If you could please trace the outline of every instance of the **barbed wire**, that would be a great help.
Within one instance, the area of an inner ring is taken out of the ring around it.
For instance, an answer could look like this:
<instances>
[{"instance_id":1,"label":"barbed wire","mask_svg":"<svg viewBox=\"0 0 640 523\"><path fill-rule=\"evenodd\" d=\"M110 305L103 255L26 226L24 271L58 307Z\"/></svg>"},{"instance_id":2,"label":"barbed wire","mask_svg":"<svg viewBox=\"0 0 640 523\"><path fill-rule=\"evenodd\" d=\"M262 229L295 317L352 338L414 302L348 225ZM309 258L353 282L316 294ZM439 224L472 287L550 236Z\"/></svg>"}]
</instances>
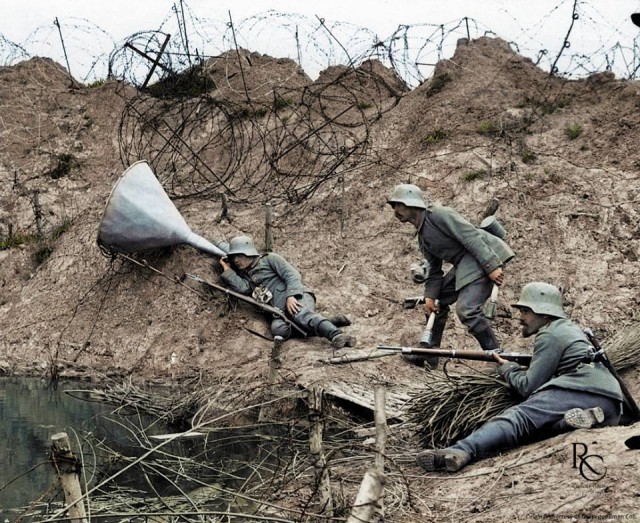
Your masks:
<instances>
[{"instance_id":1,"label":"barbed wire","mask_svg":"<svg viewBox=\"0 0 640 523\"><path fill-rule=\"evenodd\" d=\"M0 38L0 60L10 64L36 51L64 56L64 63L83 64L82 82L105 75L138 88L136 94L121 89L126 104L119 124L119 147L123 166L145 158L172 198L215 198L223 194L228 201L240 203L284 203L298 212L320 190L326 199L344 187L344 175L376 160L369 153L370 125L398 103L403 93L427 80L436 64L452 54L460 37L468 40L495 33L475 19L465 17L442 24L400 25L392 35L383 39L370 30L350 24L271 11L239 21L217 21L197 16L183 0L178 1L156 30L141 31L116 44L109 35L88 21L69 19L36 29L21 45ZM562 0L533 29L522 31L523 42L509 42L519 54L539 44L534 37L550 20L565 16L567 31L557 52L537 48L534 62L556 76L575 77L615 68L633 79L640 67L635 39L632 47L603 45L592 55L573 50L571 42L596 29L603 15L581 0ZM303 71L323 69L315 83ZM571 17L567 17L559 10L571 1ZM258 48L270 54L263 55L245 50ZM615 34L618 29L608 26L604 29Z\"/></svg>"},{"instance_id":2,"label":"barbed wire","mask_svg":"<svg viewBox=\"0 0 640 523\"><path fill-rule=\"evenodd\" d=\"M276 56L292 58L312 76L325 68L340 64L356 66L369 59L376 58L395 71L411 87L418 85L431 75L436 62L451 55L459 38L476 38L487 35L500 36L499 32L472 18L464 17L441 24L420 23L399 26L388 38L354 24L271 11L237 21L202 18L181 0L164 19L156 31L174 36L163 58L171 61L175 73L190 67L195 61L219 55L237 46ZM636 78L640 58L636 37L631 41L591 3L578 0L569 18L562 8L567 7L569 0L561 0L548 14L526 28L517 17L508 13L519 32L517 40L511 42L517 52L537 62L540 67L566 77L579 78L604 70L613 70L621 78ZM108 77L111 72L109 58L122 49L122 42L116 43L113 37L90 21L76 18L59 19L60 31L70 58L72 73L83 82L91 82ZM60 63L64 63L62 44L56 27L54 23L36 28L23 42L12 42L0 34L0 65L11 65L32 56L48 56ZM558 33L556 49L549 49L542 36L551 24L561 33L571 22L573 26L568 40ZM593 41L601 43L592 50ZM561 59L553 63L561 50Z\"/></svg>"}]
</instances>

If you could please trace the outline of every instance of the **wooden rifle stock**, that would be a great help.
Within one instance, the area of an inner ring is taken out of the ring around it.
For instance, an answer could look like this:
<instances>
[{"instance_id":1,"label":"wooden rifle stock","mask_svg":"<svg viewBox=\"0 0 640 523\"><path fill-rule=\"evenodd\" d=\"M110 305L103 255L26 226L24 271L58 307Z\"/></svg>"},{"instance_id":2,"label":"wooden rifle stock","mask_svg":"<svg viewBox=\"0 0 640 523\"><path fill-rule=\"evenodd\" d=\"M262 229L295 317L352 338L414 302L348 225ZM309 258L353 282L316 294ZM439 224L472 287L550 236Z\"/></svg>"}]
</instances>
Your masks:
<instances>
[{"instance_id":1,"label":"wooden rifle stock","mask_svg":"<svg viewBox=\"0 0 640 523\"><path fill-rule=\"evenodd\" d=\"M480 350L455 350L428 348L397 346L378 345L377 349L381 351L395 352L399 353L417 355L471 360L495 362L491 352ZM519 364L526 366L530 364L532 356L528 354L518 353L499 353L500 357L508 361L513 361Z\"/></svg>"},{"instance_id":2,"label":"wooden rifle stock","mask_svg":"<svg viewBox=\"0 0 640 523\"><path fill-rule=\"evenodd\" d=\"M235 298L255 306L278 317L290 325L299 332L302 336L306 337L307 333L287 316L282 310L266 303L260 302L246 295L237 292L220 285L207 281L193 274L186 273L182 276L181 280L188 278L208 286Z\"/></svg>"}]
</instances>

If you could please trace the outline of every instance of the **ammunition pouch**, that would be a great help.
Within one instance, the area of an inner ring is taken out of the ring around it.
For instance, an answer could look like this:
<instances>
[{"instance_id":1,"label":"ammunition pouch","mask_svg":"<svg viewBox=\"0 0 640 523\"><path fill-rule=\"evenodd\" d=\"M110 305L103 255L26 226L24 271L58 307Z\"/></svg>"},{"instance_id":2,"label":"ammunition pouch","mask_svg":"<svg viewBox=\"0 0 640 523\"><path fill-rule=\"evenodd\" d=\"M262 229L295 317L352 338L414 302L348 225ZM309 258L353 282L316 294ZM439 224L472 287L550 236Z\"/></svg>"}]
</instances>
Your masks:
<instances>
[{"instance_id":1,"label":"ammunition pouch","mask_svg":"<svg viewBox=\"0 0 640 523\"><path fill-rule=\"evenodd\" d=\"M260 286L255 287L252 293L252 298L257 301L261 303L266 303L264 304L270 303L273 297L272 292L268 288L263 285L258 285Z\"/></svg>"}]
</instances>

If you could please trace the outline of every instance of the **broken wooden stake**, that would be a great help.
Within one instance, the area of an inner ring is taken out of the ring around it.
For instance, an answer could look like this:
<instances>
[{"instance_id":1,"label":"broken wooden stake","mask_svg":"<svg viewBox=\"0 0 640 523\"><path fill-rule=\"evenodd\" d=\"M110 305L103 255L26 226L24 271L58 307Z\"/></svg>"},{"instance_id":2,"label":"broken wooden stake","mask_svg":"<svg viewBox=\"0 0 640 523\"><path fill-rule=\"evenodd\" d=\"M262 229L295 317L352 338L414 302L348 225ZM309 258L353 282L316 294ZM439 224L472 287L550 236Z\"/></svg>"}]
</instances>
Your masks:
<instances>
[{"instance_id":1,"label":"broken wooden stake","mask_svg":"<svg viewBox=\"0 0 640 523\"><path fill-rule=\"evenodd\" d=\"M279 370L282 366L282 362L281 358L282 348L284 342L284 338L280 336L274 336L272 349L271 350L269 364L268 382L272 386L278 382L278 376Z\"/></svg>"},{"instance_id":2,"label":"broken wooden stake","mask_svg":"<svg viewBox=\"0 0 640 523\"><path fill-rule=\"evenodd\" d=\"M323 409L322 405L323 397L323 388L315 386L309 390L309 419L311 424L310 435L310 451L315 473L321 512L328 517L332 517L333 513L333 504L329 473L323 449L323 436L324 422L322 416Z\"/></svg>"},{"instance_id":3,"label":"broken wooden stake","mask_svg":"<svg viewBox=\"0 0 640 523\"><path fill-rule=\"evenodd\" d=\"M272 206L268 202L265 206L265 252L271 252L272 250L273 239L272 234Z\"/></svg>"},{"instance_id":4,"label":"broken wooden stake","mask_svg":"<svg viewBox=\"0 0 640 523\"><path fill-rule=\"evenodd\" d=\"M378 514L381 507L381 503L384 493L384 486L386 482L386 477L375 469L370 469L365 474L358 493L355 500L351 513L346 523L372 523L378 520Z\"/></svg>"},{"instance_id":5,"label":"broken wooden stake","mask_svg":"<svg viewBox=\"0 0 640 523\"><path fill-rule=\"evenodd\" d=\"M61 432L52 436L51 441L52 459L53 465L60 479L64 494L66 506L71 523L87 523L86 514L83 499L82 491L79 479L79 473L81 469L81 462L72 453L67 433Z\"/></svg>"}]
</instances>

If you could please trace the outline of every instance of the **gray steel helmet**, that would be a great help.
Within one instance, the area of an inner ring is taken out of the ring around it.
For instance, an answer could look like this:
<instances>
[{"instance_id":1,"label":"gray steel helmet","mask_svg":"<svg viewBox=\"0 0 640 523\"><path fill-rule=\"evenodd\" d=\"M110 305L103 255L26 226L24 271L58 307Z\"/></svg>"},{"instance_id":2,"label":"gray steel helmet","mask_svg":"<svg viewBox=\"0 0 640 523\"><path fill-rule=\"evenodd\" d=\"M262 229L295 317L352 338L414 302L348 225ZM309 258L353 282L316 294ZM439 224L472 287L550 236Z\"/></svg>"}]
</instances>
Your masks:
<instances>
[{"instance_id":1,"label":"gray steel helmet","mask_svg":"<svg viewBox=\"0 0 640 523\"><path fill-rule=\"evenodd\" d=\"M563 310L562 303L562 295L558 288L550 284L542 282L532 282L523 287L519 301L511 306L517 308L521 308L525 307L531 309L534 313L538 314L551 316L559 318L565 318L567 317Z\"/></svg>"},{"instance_id":2,"label":"gray steel helmet","mask_svg":"<svg viewBox=\"0 0 640 523\"><path fill-rule=\"evenodd\" d=\"M231 239L229 246L228 255L243 254L247 256L259 256L259 253L256 249L253 240L248 236L243 235L241 236L237 236Z\"/></svg>"},{"instance_id":3,"label":"gray steel helmet","mask_svg":"<svg viewBox=\"0 0 640 523\"><path fill-rule=\"evenodd\" d=\"M427 208L422 191L418 186L410 184L401 184L396 185L391 196L387 201L388 204L398 203L402 203L408 207L414 207L423 209Z\"/></svg>"}]
</instances>

